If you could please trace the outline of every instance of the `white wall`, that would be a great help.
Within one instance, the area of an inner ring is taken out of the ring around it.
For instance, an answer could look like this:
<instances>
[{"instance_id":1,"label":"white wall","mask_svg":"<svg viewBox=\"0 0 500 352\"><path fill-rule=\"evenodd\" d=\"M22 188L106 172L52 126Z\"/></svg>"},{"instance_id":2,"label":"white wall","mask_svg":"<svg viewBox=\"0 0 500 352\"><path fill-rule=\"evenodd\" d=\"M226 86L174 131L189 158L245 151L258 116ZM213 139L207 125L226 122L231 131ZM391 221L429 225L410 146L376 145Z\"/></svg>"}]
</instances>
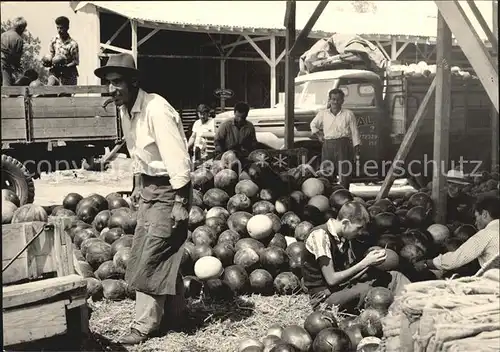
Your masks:
<instances>
[{"instance_id":1,"label":"white wall","mask_svg":"<svg viewBox=\"0 0 500 352\"><path fill-rule=\"evenodd\" d=\"M83 85L92 85L101 83L93 73L94 69L100 66L100 62L98 57L100 37L99 30L99 20L96 10L94 6L87 6L76 14L71 7L69 1L25 1L21 2L0 2L1 17L3 21L19 16L23 16L28 21L28 30L36 37L40 38L42 47L40 55L47 54L50 39L57 34L54 20L59 16L65 16L69 18L70 22L70 35L78 42L80 51L80 64L78 68L80 74L78 84Z\"/></svg>"}]
</instances>

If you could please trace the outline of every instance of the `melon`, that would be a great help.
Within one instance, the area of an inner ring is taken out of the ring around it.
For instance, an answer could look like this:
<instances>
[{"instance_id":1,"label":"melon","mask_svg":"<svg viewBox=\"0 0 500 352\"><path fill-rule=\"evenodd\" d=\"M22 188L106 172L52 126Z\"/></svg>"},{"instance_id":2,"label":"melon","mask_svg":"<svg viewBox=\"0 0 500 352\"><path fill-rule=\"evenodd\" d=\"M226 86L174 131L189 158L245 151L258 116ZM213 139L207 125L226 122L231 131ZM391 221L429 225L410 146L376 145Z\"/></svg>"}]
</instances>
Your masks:
<instances>
[{"instance_id":1,"label":"melon","mask_svg":"<svg viewBox=\"0 0 500 352\"><path fill-rule=\"evenodd\" d=\"M85 257L87 262L96 270L101 264L105 262L113 259L111 252L111 245L102 241L94 242L89 245Z\"/></svg>"},{"instance_id":2,"label":"melon","mask_svg":"<svg viewBox=\"0 0 500 352\"><path fill-rule=\"evenodd\" d=\"M248 222L253 215L247 212L239 211L230 215L227 222L229 229L230 229L238 233L241 237L245 237L248 236L247 225Z\"/></svg>"},{"instance_id":3,"label":"melon","mask_svg":"<svg viewBox=\"0 0 500 352\"><path fill-rule=\"evenodd\" d=\"M196 189L193 189L192 192L192 198L191 202L192 206L197 206L201 208L205 207L204 206L203 201L203 193L200 191Z\"/></svg>"},{"instance_id":4,"label":"melon","mask_svg":"<svg viewBox=\"0 0 500 352\"><path fill-rule=\"evenodd\" d=\"M312 348L314 352L337 352L352 351L353 347L350 339L348 335L343 331L337 328L329 327L319 332L313 341Z\"/></svg>"},{"instance_id":5,"label":"melon","mask_svg":"<svg viewBox=\"0 0 500 352\"><path fill-rule=\"evenodd\" d=\"M71 210L67 209L62 206L58 206L52 210L51 215L54 216L60 216L73 217L77 215Z\"/></svg>"},{"instance_id":6,"label":"melon","mask_svg":"<svg viewBox=\"0 0 500 352\"><path fill-rule=\"evenodd\" d=\"M194 268L194 272L197 277L202 280L214 279L220 277L223 271L222 263L219 259L212 256L205 256L198 259L195 263Z\"/></svg>"},{"instance_id":7,"label":"melon","mask_svg":"<svg viewBox=\"0 0 500 352\"><path fill-rule=\"evenodd\" d=\"M357 320L360 326L361 333L363 337L374 336L379 338L383 336L382 321L381 321L384 316L384 314L378 310L370 308L363 311L359 316Z\"/></svg>"},{"instance_id":8,"label":"melon","mask_svg":"<svg viewBox=\"0 0 500 352\"><path fill-rule=\"evenodd\" d=\"M217 206L224 207L226 206L229 199L229 195L223 190L215 188L214 188L207 190L203 196L203 202L207 207L211 208Z\"/></svg>"},{"instance_id":9,"label":"melon","mask_svg":"<svg viewBox=\"0 0 500 352\"><path fill-rule=\"evenodd\" d=\"M127 214L123 213L112 213L110 218L108 227L111 229L117 227L122 228L126 234L134 234L137 223L137 213L131 211ZM123 209L122 207L118 209Z\"/></svg>"},{"instance_id":10,"label":"melon","mask_svg":"<svg viewBox=\"0 0 500 352\"><path fill-rule=\"evenodd\" d=\"M287 268L289 259L284 249L277 247L273 246L261 250L259 253L261 263L264 269L268 271L274 276L283 271Z\"/></svg>"},{"instance_id":11,"label":"melon","mask_svg":"<svg viewBox=\"0 0 500 352\"><path fill-rule=\"evenodd\" d=\"M281 221L281 227L280 232L284 234L286 236L294 236L295 229L301 221L300 217L296 214L290 211L289 211L282 216Z\"/></svg>"},{"instance_id":12,"label":"melon","mask_svg":"<svg viewBox=\"0 0 500 352\"><path fill-rule=\"evenodd\" d=\"M63 207L67 209L71 210L76 213L76 208L78 204L83 198L80 194L76 193L70 193L65 196L65 197L63 201Z\"/></svg>"},{"instance_id":13,"label":"melon","mask_svg":"<svg viewBox=\"0 0 500 352\"><path fill-rule=\"evenodd\" d=\"M390 200L385 198L386 199L381 199L375 202L374 205L379 206L382 210L382 212L394 212L395 210L395 205Z\"/></svg>"},{"instance_id":14,"label":"melon","mask_svg":"<svg viewBox=\"0 0 500 352\"><path fill-rule=\"evenodd\" d=\"M381 212L374 216L373 220L375 227L379 233L393 232L398 229L399 229L400 225L398 216L393 213L389 212ZM378 205L374 205L374 207L376 206Z\"/></svg>"},{"instance_id":15,"label":"melon","mask_svg":"<svg viewBox=\"0 0 500 352\"><path fill-rule=\"evenodd\" d=\"M133 235L123 235L118 239L114 242L112 243L111 248L111 252L113 256L121 249L124 248L130 248L132 247L133 239Z\"/></svg>"},{"instance_id":16,"label":"melon","mask_svg":"<svg viewBox=\"0 0 500 352\"><path fill-rule=\"evenodd\" d=\"M263 269L257 269L252 271L249 277L249 282L252 292L259 294L272 294L273 290L273 278L271 274L267 271Z\"/></svg>"},{"instance_id":17,"label":"melon","mask_svg":"<svg viewBox=\"0 0 500 352\"><path fill-rule=\"evenodd\" d=\"M341 188L343 189L338 189L332 193L329 199L330 205L332 208L336 208L338 211L346 202L351 201L353 201L353 196L348 190Z\"/></svg>"},{"instance_id":18,"label":"melon","mask_svg":"<svg viewBox=\"0 0 500 352\"><path fill-rule=\"evenodd\" d=\"M234 245L239 241L241 237L236 231L230 230L228 229L221 233L218 239L218 243L224 243L226 242L231 244Z\"/></svg>"},{"instance_id":19,"label":"melon","mask_svg":"<svg viewBox=\"0 0 500 352\"><path fill-rule=\"evenodd\" d=\"M283 196L285 197L280 197L275 203L275 211L279 214L284 214L289 211L291 211L292 206L292 202L290 197L289 197Z\"/></svg>"},{"instance_id":20,"label":"melon","mask_svg":"<svg viewBox=\"0 0 500 352\"><path fill-rule=\"evenodd\" d=\"M313 339L317 336L319 332L325 329L329 328L333 328L339 326L333 314L325 311L315 311L307 316L304 322L304 328L309 334Z\"/></svg>"},{"instance_id":21,"label":"melon","mask_svg":"<svg viewBox=\"0 0 500 352\"><path fill-rule=\"evenodd\" d=\"M249 282L249 278L245 268L239 265L232 265L225 268L224 271L222 280L226 283L231 290L236 293L243 293L247 288Z\"/></svg>"},{"instance_id":22,"label":"melon","mask_svg":"<svg viewBox=\"0 0 500 352\"><path fill-rule=\"evenodd\" d=\"M205 244L200 244L202 245L195 245L191 253L191 257L193 262L195 262L199 259L203 257L209 256L213 256L213 251L211 247Z\"/></svg>"},{"instance_id":23,"label":"melon","mask_svg":"<svg viewBox=\"0 0 500 352\"><path fill-rule=\"evenodd\" d=\"M100 280L93 277L88 277L86 278L85 279L86 283L87 297L90 297L95 302L103 298L103 288L102 284Z\"/></svg>"},{"instance_id":24,"label":"melon","mask_svg":"<svg viewBox=\"0 0 500 352\"><path fill-rule=\"evenodd\" d=\"M267 331L267 335L269 336L272 335L277 337L280 338L282 337L283 329L280 325L276 324L272 324Z\"/></svg>"},{"instance_id":25,"label":"melon","mask_svg":"<svg viewBox=\"0 0 500 352\"><path fill-rule=\"evenodd\" d=\"M251 237L258 240L262 240L268 238L272 233L273 227L273 223L271 219L267 216L263 214L258 214L249 219L247 223L247 231L250 236Z\"/></svg>"},{"instance_id":26,"label":"melon","mask_svg":"<svg viewBox=\"0 0 500 352\"><path fill-rule=\"evenodd\" d=\"M216 235L213 229L208 226L204 225L196 228L192 233L192 240L195 245L201 245L206 244L204 245L212 246L216 241Z\"/></svg>"},{"instance_id":27,"label":"melon","mask_svg":"<svg viewBox=\"0 0 500 352\"><path fill-rule=\"evenodd\" d=\"M218 172L214 177L214 187L223 190L229 194L234 194L235 187L238 182L238 176L236 172L230 169L223 169Z\"/></svg>"},{"instance_id":28,"label":"melon","mask_svg":"<svg viewBox=\"0 0 500 352\"><path fill-rule=\"evenodd\" d=\"M252 249L258 253L259 252L264 248L265 248L263 243L259 241L252 238L244 238L239 240L238 240L235 245L235 250L238 251L242 249L248 248Z\"/></svg>"},{"instance_id":29,"label":"melon","mask_svg":"<svg viewBox=\"0 0 500 352\"><path fill-rule=\"evenodd\" d=\"M257 347L262 350L263 350L264 346L259 340L252 338L247 338L240 341L240 342L238 346L237 352L242 352L246 349L250 347Z\"/></svg>"},{"instance_id":30,"label":"melon","mask_svg":"<svg viewBox=\"0 0 500 352\"><path fill-rule=\"evenodd\" d=\"M309 200L307 204L316 207L320 212L324 212L330 208L329 200L326 196L322 195L316 195L309 199Z\"/></svg>"},{"instance_id":31,"label":"melon","mask_svg":"<svg viewBox=\"0 0 500 352\"><path fill-rule=\"evenodd\" d=\"M233 263L234 253L235 255L234 245L230 242L222 242L213 247L213 255L220 260L223 266L223 267L227 267Z\"/></svg>"},{"instance_id":32,"label":"melon","mask_svg":"<svg viewBox=\"0 0 500 352\"><path fill-rule=\"evenodd\" d=\"M300 282L297 276L291 272L282 272L275 277L273 284L275 291L279 294L285 295L289 295L298 292L300 289Z\"/></svg>"},{"instance_id":33,"label":"melon","mask_svg":"<svg viewBox=\"0 0 500 352\"><path fill-rule=\"evenodd\" d=\"M244 248L237 251L234 256L233 260L234 264L239 265L243 267L250 272L257 268L258 263L260 258L258 253L254 249L250 248Z\"/></svg>"},{"instance_id":34,"label":"melon","mask_svg":"<svg viewBox=\"0 0 500 352\"><path fill-rule=\"evenodd\" d=\"M16 205L8 200L2 199L2 224L7 224L11 223L13 217L16 210L18 209Z\"/></svg>"},{"instance_id":35,"label":"melon","mask_svg":"<svg viewBox=\"0 0 500 352\"><path fill-rule=\"evenodd\" d=\"M107 279L102 281L103 292L104 298L115 301L117 301L125 299L127 295L127 287L125 281L121 280L111 279Z\"/></svg>"},{"instance_id":36,"label":"melon","mask_svg":"<svg viewBox=\"0 0 500 352\"><path fill-rule=\"evenodd\" d=\"M285 236L279 233L276 233L269 242L268 245L268 247L276 247L280 248L285 249L287 248L287 244Z\"/></svg>"},{"instance_id":37,"label":"melon","mask_svg":"<svg viewBox=\"0 0 500 352\"><path fill-rule=\"evenodd\" d=\"M189 229L192 230L199 226L203 225L203 224L205 220L205 213L200 207L196 206L192 206L189 213L188 224Z\"/></svg>"},{"instance_id":38,"label":"melon","mask_svg":"<svg viewBox=\"0 0 500 352\"><path fill-rule=\"evenodd\" d=\"M326 212L322 213L318 208L312 205L307 205L303 208L302 215L302 220L307 221L311 223L316 226L325 222L324 220L325 218Z\"/></svg>"},{"instance_id":39,"label":"melon","mask_svg":"<svg viewBox=\"0 0 500 352\"><path fill-rule=\"evenodd\" d=\"M252 211L254 215L261 214L273 213L275 211L275 207L271 202L263 200L259 201L257 201L252 207Z\"/></svg>"},{"instance_id":40,"label":"melon","mask_svg":"<svg viewBox=\"0 0 500 352\"><path fill-rule=\"evenodd\" d=\"M80 246L80 251L82 256L84 257L86 256L88 247L93 243L99 242L103 242L103 240L99 238L94 237L91 237L84 239Z\"/></svg>"},{"instance_id":41,"label":"melon","mask_svg":"<svg viewBox=\"0 0 500 352\"><path fill-rule=\"evenodd\" d=\"M122 197L121 196L119 197L112 197L108 199L107 198L108 204L108 209L110 210L117 209L123 207L129 207L129 205L126 200Z\"/></svg>"},{"instance_id":42,"label":"melon","mask_svg":"<svg viewBox=\"0 0 500 352\"><path fill-rule=\"evenodd\" d=\"M110 260L102 263L95 272L96 277L101 280L110 279L122 279L124 275L124 271L121 270L115 266L112 260Z\"/></svg>"},{"instance_id":43,"label":"melon","mask_svg":"<svg viewBox=\"0 0 500 352\"><path fill-rule=\"evenodd\" d=\"M251 209L251 201L249 197L248 197L244 194L236 194L229 199L226 207L230 214L232 214L238 211L250 211Z\"/></svg>"},{"instance_id":44,"label":"melon","mask_svg":"<svg viewBox=\"0 0 500 352\"><path fill-rule=\"evenodd\" d=\"M368 292L365 297L365 308L372 308L378 310L382 312L387 312L390 306L394 300L394 296L391 291L387 288L383 287L372 287Z\"/></svg>"},{"instance_id":45,"label":"melon","mask_svg":"<svg viewBox=\"0 0 500 352\"><path fill-rule=\"evenodd\" d=\"M5 200L13 203L16 207L20 207L20 200L16 193L9 189L2 189L2 200Z\"/></svg>"},{"instance_id":46,"label":"melon","mask_svg":"<svg viewBox=\"0 0 500 352\"><path fill-rule=\"evenodd\" d=\"M121 272L125 273L129 261L131 256L131 248L127 247L124 247L119 250L114 254L113 259L113 263L116 269Z\"/></svg>"},{"instance_id":47,"label":"melon","mask_svg":"<svg viewBox=\"0 0 500 352\"><path fill-rule=\"evenodd\" d=\"M311 198L318 195L322 195L324 191L324 185L322 181L317 179L318 178L307 178L302 184L301 189L304 194L309 198Z\"/></svg>"},{"instance_id":48,"label":"melon","mask_svg":"<svg viewBox=\"0 0 500 352\"><path fill-rule=\"evenodd\" d=\"M424 251L418 246L414 244L408 244L404 246L403 246L400 252L400 256L405 259L409 262L413 264L423 259L424 255Z\"/></svg>"},{"instance_id":49,"label":"melon","mask_svg":"<svg viewBox=\"0 0 500 352\"><path fill-rule=\"evenodd\" d=\"M308 352L312 344L312 340L310 335L308 333L303 327L296 325L290 325L285 327L282 334L282 340L296 347L299 351L304 352Z\"/></svg>"},{"instance_id":50,"label":"melon","mask_svg":"<svg viewBox=\"0 0 500 352\"><path fill-rule=\"evenodd\" d=\"M32 222L36 221L47 222L48 218L48 214L47 213L42 206L37 205L33 204L25 204L15 210L12 217L11 223L15 223Z\"/></svg>"},{"instance_id":51,"label":"melon","mask_svg":"<svg viewBox=\"0 0 500 352\"><path fill-rule=\"evenodd\" d=\"M304 241L308 238L307 237L311 231L314 227L310 222L306 221L301 221L303 222L299 223L295 229L294 234L295 238L299 241Z\"/></svg>"},{"instance_id":52,"label":"melon","mask_svg":"<svg viewBox=\"0 0 500 352\"><path fill-rule=\"evenodd\" d=\"M261 189L259 196L260 199L265 201L274 202L276 199L276 195L275 197L276 192L275 192L270 189Z\"/></svg>"},{"instance_id":53,"label":"melon","mask_svg":"<svg viewBox=\"0 0 500 352\"><path fill-rule=\"evenodd\" d=\"M433 224L426 229L430 233L436 244L441 244L450 236L450 232L447 226L440 224Z\"/></svg>"},{"instance_id":54,"label":"melon","mask_svg":"<svg viewBox=\"0 0 500 352\"><path fill-rule=\"evenodd\" d=\"M76 271L78 274L84 278L91 278L95 277L93 268L90 265L90 264L85 261L78 260L75 264Z\"/></svg>"},{"instance_id":55,"label":"melon","mask_svg":"<svg viewBox=\"0 0 500 352\"><path fill-rule=\"evenodd\" d=\"M257 196L259 192L259 188L253 181L249 180L241 180L236 184L235 189L235 193L238 194L243 194L247 196L247 197L251 199Z\"/></svg>"},{"instance_id":56,"label":"melon","mask_svg":"<svg viewBox=\"0 0 500 352\"><path fill-rule=\"evenodd\" d=\"M205 216L206 219L214 217L223 218L226 222L230 215L228 211L224 208L219 206L215 206L215 207L210 208L207 212Z\"/></svg>"},{"instance_id":57,"label":"melon","mask_svg":"<svg viewBox=\"0 0 500 352\"><path fill-rule=\"evenodd\" d=\"M274 233L278 233L280 231L281 227L281 219L275 214L270 212L265 214L265 215L269 217L273 223L273 231Z\"/></svg>"},{"instance_id":58,"label":"melon","mask_svg":"<svg viewBox=\"0 0 500 352\"><path fill-rule=\"evenodd\" d=\"M112 244L116 241L121 237L125 235L124 229L116 227L118 228L112 228L102 233L100 237L107 243Z\"/></svg>"},{"instance_id":59,"label":"melon","mask_svg":"<svg viewBox=\"0 0 500 352\"><path fill-rule=\"evenodd\" d=\"M195 170L189 175L191 176L191 180L194 189L199 190L205 191L213 187L213 175L211 171L204 168L200 168Z\"/></svg>"},{"instance_id":60,"label":"melon","mask_svg":"<svg viewBox=\"0 0 500 352\"><path fill-rule=\"evenodd\" d=\"M85 240L92 237L95 238L99 237L97 232L94 228L90 227L86 228L82 228L76 229L75 228L73 241L75 245L78 249L80 249L83 242Z\"/></svg>"}]
</instances>

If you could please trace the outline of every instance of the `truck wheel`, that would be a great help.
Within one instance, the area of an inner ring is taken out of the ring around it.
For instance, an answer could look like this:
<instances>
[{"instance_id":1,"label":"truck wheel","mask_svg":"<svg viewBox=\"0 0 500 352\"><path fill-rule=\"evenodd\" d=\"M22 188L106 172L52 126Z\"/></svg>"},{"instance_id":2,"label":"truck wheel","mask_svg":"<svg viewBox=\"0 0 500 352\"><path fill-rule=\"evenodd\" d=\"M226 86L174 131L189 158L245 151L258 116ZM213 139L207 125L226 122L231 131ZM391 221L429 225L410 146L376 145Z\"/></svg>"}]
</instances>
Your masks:
<instances>
[{"instance_id":1,"label":"truck wheel","mask_svg":"<svg viewBox=\"0 0 500 352\"><path fill-rule=\"evenodd\" d=\"M27 168L17 160L7 155L2 154L1 157L2 181L2 189L6 188L11 190L16 193L20 200L21 205L32 203L34 202L35 189L33 179Z\"/></svg>"}]
</instances>

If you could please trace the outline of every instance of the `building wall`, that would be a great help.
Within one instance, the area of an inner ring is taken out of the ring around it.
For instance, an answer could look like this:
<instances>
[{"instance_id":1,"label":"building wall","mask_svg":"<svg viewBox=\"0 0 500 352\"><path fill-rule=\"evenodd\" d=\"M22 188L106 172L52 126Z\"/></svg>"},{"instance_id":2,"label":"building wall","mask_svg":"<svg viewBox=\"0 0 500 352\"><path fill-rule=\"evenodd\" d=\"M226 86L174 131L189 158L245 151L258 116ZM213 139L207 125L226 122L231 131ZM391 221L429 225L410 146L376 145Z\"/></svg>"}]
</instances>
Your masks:
<instances>
[{"instance_id":1,"label":"building wall","mask_svg":"<svg viewBox=\"0 0 500 352\"><path fill-rule=\"evenodd\" d=\"M35 37L39 37L42 46L40 54L42 56L48 52L48 46L51 38L56 35L56 27L54 21L58 16L65 16L69 18L70 22L70 35L79 43L80 54L79 79L78 83L82 85L87 85L100 84L93 73L94 69L99 66L99 61L97 55L99 48L99 20L94 6L87 6L82 10L76 13L73 10L69 1L29 1L13 2L0 2L1 17L3 21L19 16L24 16L28 23L28 29Z\"/></svg>"}]
</instances>

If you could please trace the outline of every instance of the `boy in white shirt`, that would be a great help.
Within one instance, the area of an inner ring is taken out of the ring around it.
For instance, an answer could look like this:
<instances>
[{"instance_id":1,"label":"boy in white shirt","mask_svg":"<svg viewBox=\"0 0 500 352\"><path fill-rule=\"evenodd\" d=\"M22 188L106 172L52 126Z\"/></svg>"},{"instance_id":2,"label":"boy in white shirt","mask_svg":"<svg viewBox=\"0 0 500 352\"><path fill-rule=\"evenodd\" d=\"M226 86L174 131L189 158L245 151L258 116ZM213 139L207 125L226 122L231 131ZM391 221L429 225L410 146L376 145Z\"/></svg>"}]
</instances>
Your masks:
<instances>
[{"instance_id":1,"label":"boy in white shirt","mask_svg":"<svg viewBox=\"0 0 500 352\"><path fill-rule=\"evenodd\" d=\"M200 104L197 109L198 120L196 120L192 127L192 132L188 142L188 149L193 152L196 160L202 159L207 157L206 146L206 140L202 137L203 133L214 132L214 120L210 116L210 108L204 104Z\"/></svg>"}]
</instances>

